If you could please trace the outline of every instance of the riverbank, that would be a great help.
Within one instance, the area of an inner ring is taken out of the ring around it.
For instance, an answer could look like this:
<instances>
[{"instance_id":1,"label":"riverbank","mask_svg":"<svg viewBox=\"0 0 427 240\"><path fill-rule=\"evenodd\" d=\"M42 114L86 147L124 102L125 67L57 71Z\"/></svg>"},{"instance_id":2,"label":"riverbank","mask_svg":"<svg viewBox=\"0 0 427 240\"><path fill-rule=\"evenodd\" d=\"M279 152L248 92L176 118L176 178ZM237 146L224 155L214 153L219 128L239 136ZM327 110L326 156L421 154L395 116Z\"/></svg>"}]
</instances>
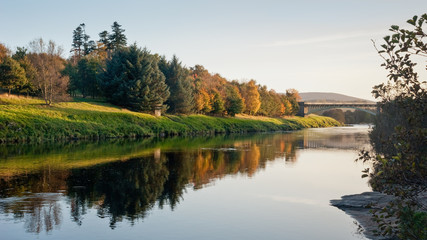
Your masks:
<instances>
[{"instance_id":1,"label":"riverbank","mask_svg":"<svg viewBox=\"0 0 427 240\"><path fill-rule=\"evenodd\" d=\"M394 199L394 197L389 195L384 194L377 192L363 192L365 193L350 195L343 196L338 200L331 200L331 205L336 207L342 210L349 215L355 219L360 225L363 229L363 233L368 239L375 240L398 240L397 238L393 238L381 236L376 235L374 231L378 229L378 223L372 220L372 215L371 211L375 209L381 209Z\"/></svg>"},{"instance_id":2,"label":"riverbank","mask_svg":"<svg viewBox=\"0 0 427 240\"><path fill-rule=\"evenodd\" d=\"M375 240L399 240L399 238L395 237L379 236L375 234L375 231L379 229L378 223L372 220L372 210L378 210L383 208L392 201L395 200L395 196L388 195L378 192L363 192L365 193L350 195L342 196L341 199L335 200L330 201L331 205L336 207L342 210L349 215L355 219L360 225L363 229L363 233L368 239ZM424 205L427 205L427 193L423 192L419 197L419 201Z\"/></svg>"},{"instance_id":3,"label":"riverbank","mask_svg":"<svg viewBox=\"0 0 427 240\"><path fill-rule=\"evenodd\" d=\"M166 115L159 118L149 114L134 112L104 102L85 100L76 100L69 102L56 103L51 106L47 106L39 99L0 96L0 142L47 141L66 139L93 139L147 137L151 136L198 135L220 133L253 132L282 131L298 130L304 128L339 126L338 122L331 118L318 116L281 118L258 117L239 115L235 117L218 117L202 115Z\"/></svg>"}]
</instances>

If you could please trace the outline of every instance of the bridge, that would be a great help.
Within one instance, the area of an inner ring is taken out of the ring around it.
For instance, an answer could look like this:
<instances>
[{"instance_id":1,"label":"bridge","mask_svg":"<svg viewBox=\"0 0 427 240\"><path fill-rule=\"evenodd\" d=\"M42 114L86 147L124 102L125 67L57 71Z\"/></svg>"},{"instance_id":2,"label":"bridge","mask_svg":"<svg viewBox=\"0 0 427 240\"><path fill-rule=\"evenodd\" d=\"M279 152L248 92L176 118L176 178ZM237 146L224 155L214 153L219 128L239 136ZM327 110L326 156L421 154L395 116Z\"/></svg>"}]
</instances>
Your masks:
<instances>
[{"instance_id":1,"label":"bridge","mask_svg":"<svg viewBox=\"0 0 427 240\"><path fill-rule=\"evenodd\" d=\"M296 116L305 116L310 114L313 113L330 109L345 108L349 108L356 109L369 113L373 115L376 115L377 109L377 103L359 102L306 102L299 102L299 111Z\"/></svg>"}]
</instances>

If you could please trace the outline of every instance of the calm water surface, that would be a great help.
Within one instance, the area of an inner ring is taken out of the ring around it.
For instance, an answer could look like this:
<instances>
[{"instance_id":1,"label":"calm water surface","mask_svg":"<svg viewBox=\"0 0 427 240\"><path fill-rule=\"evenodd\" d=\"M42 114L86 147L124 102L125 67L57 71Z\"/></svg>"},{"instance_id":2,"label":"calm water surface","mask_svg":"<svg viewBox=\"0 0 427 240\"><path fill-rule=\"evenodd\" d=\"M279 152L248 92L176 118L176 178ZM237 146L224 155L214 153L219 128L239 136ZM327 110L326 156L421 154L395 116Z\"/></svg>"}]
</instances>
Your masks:
<instances>
[{"instance_id":1,"label":"calm water surface","mask_svg":"<svg viewBox=\"0 0 427 240\"><path fill-rule=\"evenodd\" d=\"M354 162L358 149L368 146L368 126L355 126L323 129L310 129L289 133L285 133L186 138L151 139L136 141L79 142L37 145L0 145L0 239L258 239L364 239L353 220L339 209L330 206L329 201L347 194L352 194L370 190L365 179L359 178L364 165Z\"/></svg>"}]
</instances>

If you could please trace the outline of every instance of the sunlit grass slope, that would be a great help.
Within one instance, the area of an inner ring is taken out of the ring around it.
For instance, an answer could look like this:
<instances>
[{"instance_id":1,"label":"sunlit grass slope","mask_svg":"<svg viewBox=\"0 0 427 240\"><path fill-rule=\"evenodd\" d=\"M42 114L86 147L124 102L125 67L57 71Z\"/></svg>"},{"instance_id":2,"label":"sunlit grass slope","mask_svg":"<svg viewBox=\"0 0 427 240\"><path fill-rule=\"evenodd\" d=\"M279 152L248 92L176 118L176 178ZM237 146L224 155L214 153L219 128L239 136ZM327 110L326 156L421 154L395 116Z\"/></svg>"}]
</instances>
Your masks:
<instances>
[{"instance_id":1,"label":"sunlit grass slope","mask_svg":"<svg viewBox=\"0 0 427 240\"><path fill-rule=\"evenodd\" d=\"M35 99L0 96L0 141L37 141L67 139L73 138L84 139L114 138L165 135L184 135L241 132L285 131L313 127L326 127L340 125L337 121L330 118L317 116L284 118L250 117L246 116L228 117L217 117L201 115L169 115L158 117L148 114L133 112L107 103L77 99L71 102L56 103L51 106L44 105L42 100Z\"/></svg>"}]
</instances>

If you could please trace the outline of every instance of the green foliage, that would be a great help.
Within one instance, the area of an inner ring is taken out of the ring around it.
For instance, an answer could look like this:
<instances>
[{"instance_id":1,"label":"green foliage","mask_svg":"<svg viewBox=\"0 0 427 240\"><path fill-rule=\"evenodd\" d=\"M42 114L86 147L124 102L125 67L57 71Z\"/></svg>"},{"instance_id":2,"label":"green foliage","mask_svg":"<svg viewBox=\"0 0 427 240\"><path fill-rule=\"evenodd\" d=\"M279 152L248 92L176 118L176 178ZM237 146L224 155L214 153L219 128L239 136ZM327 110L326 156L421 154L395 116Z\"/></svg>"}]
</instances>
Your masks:
<instances>
[{"instance_id":1,"label":"green foliage","mask_svg":"<svg viewBox=\"0 0 427 240\"><path fill-rule=\"evenodd\" d=\"M326 111L321 115L326 116L333 118L341 123L346 123L345 113L340 109L331 109L333 110L328 110Z\"/></svg>"},{"instance_id":2,"label":"green foliage","mask_svg":"<svg viewBox=\"0 0 427 240\"><path fill-rule=\"evenodd\" d=\"M73 36L72 47L71 52L74 52L74 56L78 57L79 59L83 54L83 48L85 32L84 31L84 24L80 24L74 31L73 29Z\"/></svg>"},{"instance_id":3,"label":"green foliage","mask_svg":"<svg viewBox=\"0 0 427 240\"><path fill-rule=\"evenodd\" d=\"M100 95L100 88L98 84L97 77L99 73L99 67L102 64L96 58L87 57L80 59L77 65L77 75L78 73L77 82L77 88L84 97L91 95L94 99L94 97Z\"/></svg>"},{"instance_id":4,"label":"green foliage","mask_svg":"<svg viewBox=\"0 0 427 240\"><path fill-rule=\"evenodd\" d=\"M375 116L367 112L356 109L357 110L353 111L347 110L345 113L345 123L349 124L368 123L373 123L375 119Z\"/></svg>"},{"instance_id":5,"label":"green foliage","mask_svg":"<svg viewBox=\"0 0 427 240\"><path fill-rule=\"evenodd\" d=\"M417 212L412 209L408 207L404 207L401 211L400 215L399 236L403 239L427 239L427 212Z\"/></svg>"},{"instance_id":6,"label":"green foliage","mask_svg":"<svg viewBox=\"0 0 427 240\"><path fill-rule=\"evenodd\" d=\"M169 92L164 76L158 67L158 57L152 55L145 49L140 49L135 44L127 48L122 48L116 51L108 62L106 70L101 77L104 93L108 100L113 103L118 105L127 107L133 110L140 111L152 111L155 106L162 105L169 96Z\"/></svg>"},{"instance_id":7,"label":"green foliage","mask_svg":"<svg viewBox=\"0 0 427 240\"><path fill-rule=\"evenodd\" d=\"M214 114L219 114L221 115L225 111L224 102L222 98L218 92L214 92L213 94L212 105L212 111L210 111Z\"/></svg>"},{"instance_id":8,"label":"green foliage","mask_svg":"<svg viewBox=\"0 0 427 240\"><path fill-rule=\"evenodd\" d=\"M165 76L166 80L165 81L169 88L170 96L166 102L169 107L169 113L179 113L188 114L192 112L194 108L194 92L188 70L184 68L178 58L174 55L171 61L167 62L164 57L160 60L159 64L159 68Z\"/></svg>"},{"instance_id":9,"label":"green foliage","mask_svg":"<svg viewBox=\"0 0 427 240\"><path fill-rule=\"evenodd\" d=\"M258 91L260 94L260 98L261 104L260 109L259 109L257 114L259 115L270 116L274 116L276 117L284 115L285 111L285 109L284 105L281 100L281 96L278 94L273 90L268 91L266 86L260 86L258 87Z\"/></svg>"},{"instance_id":10,"label":"green foliage","mask_svg":"<svg viewBox=\"0 0 427 240\"><path fill-rule=\"evenodd\" d=\"M225 104L225 111L226 109L228 115L233 116L236 114L242 113L244 108L244 101L242 97L241 97L237 87L233 86L228 86L226 90L227 96Z\"/></svg>"},{"instance_id":11,"label":"green foliage","mask_svg":"<svg viewBox=\"0 0 427 240\"><path fill-rule=\"evenodd\" d=\"M10 94L12 90L16 90L19 89L26 84L27 80L26 76L25 71L20 65L17 61L10 57L7 57L3 59L3 60L0 64L0 87L8 89L9 93Z\"/></svg>"},{"instance_id":12,"label":"green foliage","mask_svg":"<svg viewBox=\"0 0 427 240\"><path fill-rule=\"evenodd\" d=\"M379 104L380 111L376 118L375 126L370 136L374 149L373 153L362 151L358 159L372 163L372 169L366 171L370 177L370 183L374 190L385 192L396 196L396 200L376 213L384 213L387 218L376 218L380 225L379 233L383 235L398 235L403 239L425 239L425 229L420 232L415 222L420 221L414 212L426 211L425 203L420 200L422 194L427 191L427 145L427 113L426 109L427 101L426 82L418 81L418 74L414 68L416 63L412 61L413 56L427 57L427 44L423 39L427 37L425 29L427 20L427 13L420 18L416 16L408 21L413 29L407 30L394 25L389 30L394 34L384 37L385 44L381 45L382 49L377 51L385 62L383 66L389 71L388 82L374 87L373 94L382 100ZM397 224L389 219L394 218L398 219Z\"/></svg>"},{"instance_id":13,"label":"green foliage","mask_svg":"<svg viewBox=\"0 0 427 240\"><path fill-rule=\"evenodd\" d=\"M111 27L112 29L112 33L108 35L109 43L108 48L113 50L114 51L127 46L127 38L124 33L125 31L126 30L122 29L120 24L119 24L115 21Z\"/></svg>"},{"instance_id":14,"label":"green foliage","mask_svg":"<svg viewBox=\"0 0 427 240\"><path fill-rule=\"evenodd\" d=\"M17 51L13 54L12 58L16 60L24 70L25 71L25 75L27 80L23 85L19 86L18 91L20 93L26 93L28 97L28 95L37 95L38 91L35 86L32 80L36 77L36 70L28 58L27 53L27 49L23 47L17 47Z\"/></svg>"}]
</instances>

